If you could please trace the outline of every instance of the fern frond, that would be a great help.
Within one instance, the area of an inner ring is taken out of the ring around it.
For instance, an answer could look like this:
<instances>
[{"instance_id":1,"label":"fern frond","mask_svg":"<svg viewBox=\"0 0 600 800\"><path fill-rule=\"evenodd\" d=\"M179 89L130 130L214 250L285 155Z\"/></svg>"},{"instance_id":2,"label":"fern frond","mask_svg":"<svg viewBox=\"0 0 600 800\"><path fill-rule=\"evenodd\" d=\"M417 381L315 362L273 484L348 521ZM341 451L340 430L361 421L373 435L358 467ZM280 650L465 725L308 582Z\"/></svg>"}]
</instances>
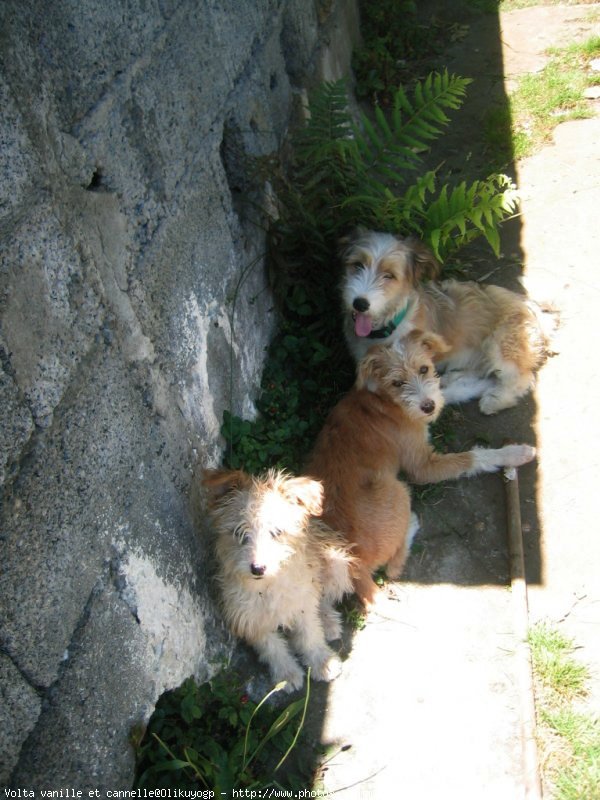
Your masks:
<instances>
[{"instance_id":1,"label":"fern frond","mask_svg":"<svg viewBox=\"0 0 600 800\"><path fill-rule=\"evenodd\" d=\"M498 225L515 210L516 202L514 187L506 176L494 175L486 180L436 188L436 172L429 171L409 183L407 177L420 163L422 152L449 122L448 112L460 107L470 80L445 73L432 73L409 95L400 87L395 94L390 114L377 107L372 119L362 114L358 125L353 122L344 81L324 83L311 94L307 122L294 140L295 159L290 181L286 183L281 215L275 227L280 256L299 274L305 275L320 264L330 263L335 241L342 231L357 223L380 230L403 234L413 233L428 242L440 260L478 236L484 236L496 254L499 249Z\"/></svg>"},{"instance_id":2,"label":"fern frond","mask_svg":"<svg viewBox=\"0 0 600 800\"><path fill-rule=\"evenodd\" d=\"M318 215L325 207L330 211L340 203L340 199L356 191L357 177L362 171L362 159L355 140L345 81L323 82L310 94L306 124L296 135L293 142L295 159L292 182L296 192L302 196L302 202Z\"/></svg>"},{"instance_id":3,"label":"fern frond","mask_svg":"<svg viewBox=\"0 0 600 800\"><path fill-rule=\"evenodd\" d=\"M361 114L360 125L354 127L354 133L360 153L365 162L365 171L384 180L392 180L401 184L405 179L404 172L415 168L421 160L420 153L428 148L433 140L439 136L450 120L444 111L457 109L463 101L470 79L448 74L447 70L442 73L432 73L422 82L417 84L411 100L401 86L396 90L389 120L380 107L375 110L375 118L372 122L365 114Z\"/></svg>"},{"instance_id":4,"label":"fern frond","mask_svg":"<svg viewBox=\"0 0 600 800\"><path fill-rule=\"evenodd\" d=\"M435 171L429 171L418 177L400 196L396 194L386 186L374 180L366 186L367 191L363 194L347 198L342 206L351 208L357 219L367 226L396 233L422 235L429 199L435 190L436 176Z\"/></svg>"},{"instance_id":5,"label":"fern frond","mask_svg":"<svg viewBox=\"0 0 600 800\"><path fill-rule=\"evenodd\" d=\"M423 234L438 258L443 261L447 255L482 234L487 240L495 254L499 255L499 244L498 225L516 210L518 199L516 191L510 179L504 175L493 175L486 180L476 181L469 187L464 182L450 191L448 185L443 186L437 198L423 209L425 218Z\"/></svg>"},{"instance_id":6,"label":"fern frond","mask_svg":"<svg viewBox=\"0 0 600 800\"><path fill-rule=\"evenodd\" d=\"M308 115L306 124L297 134L295 145L303 155L307 155L310 148L320 147L338 139L347 139L352 137L352 120L348 105L348 96L344 79L332 82L323 82L310 94L308 106Z\"/></svg>"}]
</instances>

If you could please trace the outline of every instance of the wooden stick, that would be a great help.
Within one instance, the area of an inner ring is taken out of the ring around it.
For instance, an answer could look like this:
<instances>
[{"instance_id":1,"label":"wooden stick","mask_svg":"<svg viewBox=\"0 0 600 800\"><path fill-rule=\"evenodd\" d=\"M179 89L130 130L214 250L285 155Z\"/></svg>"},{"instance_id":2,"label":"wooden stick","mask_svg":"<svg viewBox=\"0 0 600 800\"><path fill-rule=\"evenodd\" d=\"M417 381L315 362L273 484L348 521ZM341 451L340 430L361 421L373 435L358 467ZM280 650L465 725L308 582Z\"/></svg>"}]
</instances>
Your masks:
<instances>
[{"instance_id":1,"label":"wooden stick","mask_svg":"<svg viewBox=\"0 0 600 800\"><path fill-rule=\"evenodd\" d=\"M520 700L525 790L526 800L542 800L542 788L536 738L536 714L530 649L528 639L529 625L527 591L521 519L518 474L515 468L504 470L506 494L508 541L511 577L511 589L513 602L514 627L517 640L516 661Z\"/></svg>"}]
</instances>

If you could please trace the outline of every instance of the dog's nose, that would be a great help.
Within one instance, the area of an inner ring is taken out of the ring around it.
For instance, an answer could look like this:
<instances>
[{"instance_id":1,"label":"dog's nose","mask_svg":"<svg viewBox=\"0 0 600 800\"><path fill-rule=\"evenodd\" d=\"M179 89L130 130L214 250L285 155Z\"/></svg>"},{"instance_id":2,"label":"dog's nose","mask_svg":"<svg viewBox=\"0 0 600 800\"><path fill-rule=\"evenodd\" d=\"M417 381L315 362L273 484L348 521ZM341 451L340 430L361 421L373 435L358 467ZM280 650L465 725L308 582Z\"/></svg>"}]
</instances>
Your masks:
<instances>
[{"instance_id":1,"label":"dog's nose","mask_svg":"<svg viewBox=\"0 0 600 800\"><path fill-rule=\"evenodd\" d=\"M369 301L365 298L361 297L354 298L353 305L354 309L359 312L365 312L369 309L370 305Z\"/></svg>"},{"instance_id":2,"label":"dog's nose","mask_svg":"<svg viewBox=\"0 0 600 800\"><path fill-rule=\"evenodd\" d=\"M265 574L266 570L266 566L261 564L251 563L250 568L251 572L254 576L261 577Z\"/></svg>"},{"instance_id":3,"label":"dog's nose","mask_svg":"<svg viewBox=\"0 0 600 800\"><path fill-rule=\"evenodd\" d=\"M435 409L435 404L433 400L429 399L421 403L420 407L423 412L428 415L432 414Z\"/></svg>"}]
</instances>

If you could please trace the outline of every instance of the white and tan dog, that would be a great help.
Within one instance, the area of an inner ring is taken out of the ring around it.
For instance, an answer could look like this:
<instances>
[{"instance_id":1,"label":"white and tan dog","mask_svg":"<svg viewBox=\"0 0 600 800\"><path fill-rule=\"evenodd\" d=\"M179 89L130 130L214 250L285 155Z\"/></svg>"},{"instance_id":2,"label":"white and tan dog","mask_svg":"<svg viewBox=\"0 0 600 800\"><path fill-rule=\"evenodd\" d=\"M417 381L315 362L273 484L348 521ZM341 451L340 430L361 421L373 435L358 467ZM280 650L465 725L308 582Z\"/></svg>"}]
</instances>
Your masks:
<instances>
[{"instance_id":1,"label":"white and tan dog","mask_svg":"<svg viewBox=\"0 0 600 800\"><path fill-rule=\"evenodd\" d=\"M377 343L391 344L399 342L415 327L442 335L448 346L444 354L436 357L437 366L444 371L442 385L446 402L460 402L480 397L480 410L487 415L512 406L533 387L535 371L544 360L548 343L548 326L543 324L541 309L521 295L497 286L452 280L422 283L423 279L437 278L439 265L430 251L419 240L361 229L340 243L340 252L345 271L342 286L344 313L344 331L351 352L358 362Z\"/></svg>"},{"instance_id":2,"label":"white and tan dog","mask_svg":"<svg viewBox=\"0 0 600 800\"><path fill-rule=\"evenodd\" d=\"M379 566L385 566L389 578L399 577L404 566L412 537L419 526L410 511L410 497L407 487L397 476L401 471L416 483L428 483L494 471L505 466L519 466L535 458L535 449L525 444L508 445L499 449L475 448L467 452L442 454L435 451L429 441L429 424L437 418L445 403L433 359L444 355L448 348L440 336L413 330L395 347L380 345L372 349L359 363L356 386L334 407L318 437L307 466L307 473L322 482L324 490L323 521L344 533L352 544L356 563L353 569L354 590L366 606L373 602L377 591L370 574Z\"/></svg>"},{"instance_id":3,"label":"white and tan dog","mask_svg":"<svg viewBox=\"0 0 600 800\"><path fill-rule=\"evenodd\" d=\"M289 632L292 646L312 672L313 679L328 681L338 676L342 663L326 643L341 637L341 618L333 605L346 593L353 592L349 569L352 559L347 542L317 518L322 512L322 487L317 481L302 477L290 477L279 471L269 471L257 478L241 471L221 470L205 470L203 481L209 492L209 511L217 532L216 550L219 567L218 574L225 617L232 632L249 643L268 666L274 682L287 681L287 691L300 688L303 682L303 672L279 629Z\"/></svg>"}]
</instances>

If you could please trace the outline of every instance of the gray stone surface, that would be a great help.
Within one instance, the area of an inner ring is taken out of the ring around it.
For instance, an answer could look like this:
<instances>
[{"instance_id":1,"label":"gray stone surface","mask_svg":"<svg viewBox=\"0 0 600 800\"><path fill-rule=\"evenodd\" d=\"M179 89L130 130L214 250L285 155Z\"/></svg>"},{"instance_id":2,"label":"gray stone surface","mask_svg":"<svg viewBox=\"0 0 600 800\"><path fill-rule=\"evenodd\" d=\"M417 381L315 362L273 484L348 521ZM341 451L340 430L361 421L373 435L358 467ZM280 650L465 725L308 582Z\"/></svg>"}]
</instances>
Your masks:
<instances>
[{"instance_id":1,"label":"gray stone surface","mask_svg":"<svg viewBox=\"0 0 600 800\"><path fill-rule=\"evenodd\" d=\"M119 788L131 784L133 757L127 741L131 726L148 718L159 695L191 675L208 676L232 647L213 605L209 535L195 475L202 466L217 464L223 443L218 432L224 408L252 416L265 352L276 322L264 267L264 225L259 212L267 188L253 178L252 159L275 152L284 140L300 89L322 76L338 78L347 70L352 37L356 38L356 2L341 0L322 6L297 0L209 1L134 0L127 5L65 0L26 3L8 0L0 6L0 484L2 490L0 594L0 783L19 788Z\"/></svg>"},{"instance_id":2,"label":"gray stone surface","mask_svg":"<svg viewBox=\"0 0 600 800\"><path fill-rule=\"evenodd\" d=\"M9 779L12 767L19 754L21 744L36 724L41 708L41 700L34 688L20 674L10 659L0 654L0 727L2 731L2 747L0 751L0 781L3 785Z\"/></svg>"}]
</instances>

